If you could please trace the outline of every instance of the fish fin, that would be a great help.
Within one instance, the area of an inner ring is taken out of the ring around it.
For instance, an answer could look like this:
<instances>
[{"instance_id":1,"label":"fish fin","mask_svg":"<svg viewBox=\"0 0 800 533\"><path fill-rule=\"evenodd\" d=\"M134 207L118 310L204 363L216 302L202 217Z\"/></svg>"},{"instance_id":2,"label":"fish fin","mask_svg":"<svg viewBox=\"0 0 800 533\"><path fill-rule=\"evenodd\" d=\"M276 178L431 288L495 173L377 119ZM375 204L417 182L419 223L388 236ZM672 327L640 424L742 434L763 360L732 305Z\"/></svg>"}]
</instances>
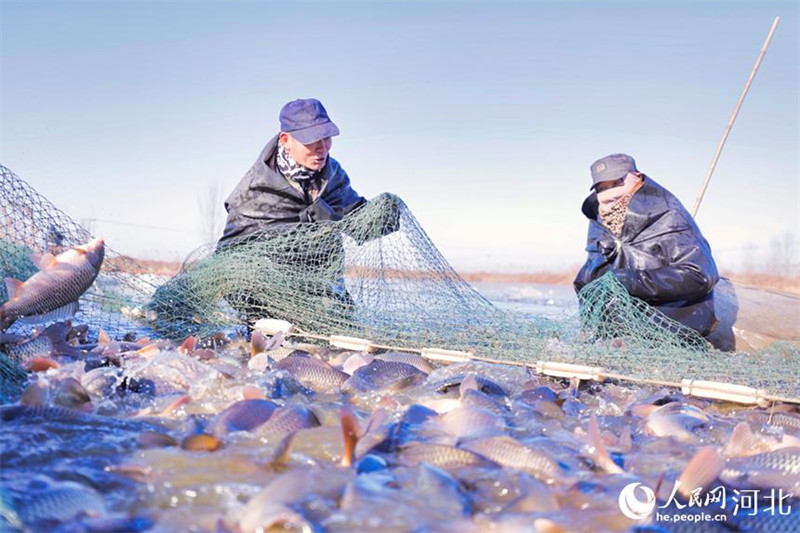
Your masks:
<instances>
[{"instance_id":1,"label":"fish fin","mask_svg":"<svg viewBox=\"0 0 800 533\"><path fill-rule=\"evenodd\" d=\"M150 338L148 337L143 337L134 342L139 346L145 346L151 343L152 342Z\"/></svg>"},{"instance_id":2,"label":"fish fin","mask_svg":"<svg viewBox=\"0 0 800 533\"><path fill-rule=\"evenodd\" d=\"M754 445L753 438L753 434L747 422L742 421L736 425L724 450L725 457L733 457L750 455L750 451Z\"/></svg>"},{"instance_id":3,"label":"fish fin","mask_svg":"<svg viewBox=\"0 0 800 533\"><path fill-rule=\"evenodd\" d=\"M39 357L34 357L27 362L26 367L32 372L45 372L52 368L60 368L60 364L54 360L49 357L37 356Z\"/></svg>"},{"instance_id":4,"label":"fish fin","mask_svg":"<svg viewBox=\"0 0 800 533\"><path fill-rule=\"evenodd\" d=\"M32 253L30 256L31 261L36 265L39 270L46 270L54 267L58 264L56 257L51 253L46 253L42 254Z\"/></svg>"},{"instance_id":5,"label":"fish fin","mask_svg":"<svg viewBox=\"0 0 800 533\"><path fill-rule=\"evenodd\" d=\"M344 444L344 451L340 465L344 467L349 467L353 465L355 461L355 451L360 435L360 429L355 415L349 406L343 406L340 411L340 420L343 434Z\"/></svg>"},{"instance_id":6,"label":"fish fin","mask_svg":"<svg viewBox=\"0 0 800 533\"><path fill-rule=\"evenodd\" d=\"M630 407L630 413L635 416L643 418L647 417L659 407L651 404L641 404Z\"/></svg>"},{"instance_id":7,"label":"fish fin","mask_svg":"<svg viewBox=\"0 0 800 533\"><path fill-rule=\"evenodd\" d=\"M596 415L593 413L591 416L587 432L590 446L592 450L590 454L595 463L607 472L612 474L624 472L611 458L603 442Z\"/></svg>"},{"instance_id":8,"label":"fish fin","mask_svg":"<svg viewBox=\"0 0 800 533\"><path fill-rule=\"evenodd\" d=\"M162 410L159 414L159 416L167 416L172 414L176 410L182 406L191 403L192 400L190 395L185 395L180 397L176 400L171 403Z\"/></svg>"},{"instance_id":9,"label":"fish fin","mask_svg":"<svg viewBox=\"0 0 800 533\"><path fill-rule=\"evenodd\" d=\"M70 325L66 322L62 321L63 322L57 322L49 326L41 332L46 335L55 343L61 342L65 342L70 329Z\"/></svg>"},{"instance_id":10,"label":"fish fin","mask_svg":"<svg viewBox=\"0 0 800 533\"><path fill-rule=\"evenodd\" d=\"M262 389L254 385L248 384L244 386L242 391L244 399L267 399Z\"/></svg>"},{"instance_id":11,"label":"fish fin","mask_svg":"<svg viewBox=\"0 0 800 533\"><path fill-rule=\"evenodd\" d=\"M184 439L181 443L181 448L185 450L194 451L217 451L222 445L220 439L214 436L205 434L194 434Z\"/></svg>"},{"instance_id":12,"label":"fish fin","mask_svg":"<svg viewBox=\"0 0 800 533\"><path fill-rule=\"evenodd\" d=\"M266 350L267 340L266 336L258 330L254 330L251 336L251 357L252 357Z\"/></svg>"},{"instance_id":13,"label":"fish fin","mask_svg":"<svg viewBox=\"0 0 800 533\"><path fill-rule=\"evenodd\" d=\"M533 521L534 531L537 533L567 533L568 530L565 529L552 520L545 518L538 518Z\"/></svg>"},{"instance_id":14,"label":"fish fin","mask_svg":"<svg viewBox=\"0 0 800 533\"><path fill-rule=\"evenodd\" d=\"M714 446L707 446L700 449L689 462L681 474L678 479L678 490L681 495L688 498L694 489L706 487L719 476L726 463Z\"/></svg>"},{"instance_id":15,"label":"fish fin","mask_svg":"<svg viewBox=\"0 0 800 533\"><path fill-rule=\"evenodd\" d=\"M196 343L196 338L193 336L188 336L178 349L178 352L185 354L188 354L192 352Z\"/></svg>"},{"instance_id":16,"label":"fish fin","mask_svg":"<svg viewBox=\"0 0 800 533\"><path fill-rule=\"evenodd\" d=\"M285 335L283 331L280 331L274 335L267 341L263 351L268 351L276 349L281 347L285 339Z\"/></svg>"},{"instance_id":17,"label":"fish fin","mask_svg":"<svg viewBox=\"0 0 800 533\"><path fill-rule=\"evenodd\" d=\"M479 390L480 388L475 375L473 374L468 374L462 381L459 387L459 392L460 398L464 398L465 394L470 390Z\"/></svg>"},{"instance_id":18,"label":"fish fin","mask_svg":"<svg viewBox=\"0 0 800 533\"><path fill-rule=\"evenodd\" d=\"M294 438L297 432L296 431L287 435L282 439L279 442L267 462L267 466L272 468L279 467L283 467L287 465L291 457L291 451L293 444Z\"/></svg>"},{"instance_id":19,"label":"fish fin","mask_svg":"<svg viewBox=\"0 0 800 533\"><path fill-rule=\"evenodd\" d=\"M111 343L111 339L109 335L105 330L101 328L98 335L98 345L105 346L109 345Z\"/></svg>"},{"instance_id":20,"label":"fish fin","mask_svg":"<svg viewBox=\"0 0 800 533\"><path fill-rule=\"evenodd\" d=\"M11 277L6 277L5 280L6 288L8 296L8 301L16 298L21 289L23 282Z\"/></svg>"},{"instance_id":21,"label":"fish fin","mask_svg":"<svg viewBox=\"0 0 800 533\"><path fill-rule=\"evenodd\" d=\"M32 406L40 406L46 404L49 396L49 390L48 383L46 380L39 378L26 387L19 402L23 405Z\"/></svg>"},{"instance_id":22,"label":"fish fin","mask_svg":"<svg viewBox=\"0 0 800 533\"><path fill-rule=\"evenodd\" d=\"M156 342L151 342L153 343L148 344L137 350L135 353L148 357L152 356L160 352L162 350Z\"/></svg>"},{"instance_id":23,"label":"fish fin","mask_svg":"<svg viewBox=\"0 0 800 533\"><path fill-rule=\"evenodd\" d=\"M72 316L77 312L79 308L78 301L74 301L59 308L43 314L20 317L19 320L24 323L38 323L61 319Z\"/></svg>"}]
</instances>

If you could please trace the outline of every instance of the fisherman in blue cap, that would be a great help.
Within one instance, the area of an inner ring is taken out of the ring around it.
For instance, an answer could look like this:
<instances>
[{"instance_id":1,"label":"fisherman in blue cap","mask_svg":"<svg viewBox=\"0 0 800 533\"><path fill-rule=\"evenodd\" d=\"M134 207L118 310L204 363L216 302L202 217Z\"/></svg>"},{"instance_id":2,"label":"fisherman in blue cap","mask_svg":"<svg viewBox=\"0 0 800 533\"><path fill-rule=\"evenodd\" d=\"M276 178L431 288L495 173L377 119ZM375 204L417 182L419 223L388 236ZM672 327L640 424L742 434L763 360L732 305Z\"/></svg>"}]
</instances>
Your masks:
<instances>
[{"instance_id":1,"label":"fisherman in blue cap","mask_svg":"<svg viewBox=\"0 0 800 533\"><path fill-rule=\"evenodd\" d=\"M218 244L219 250L247 242L251 237L271 239L275 246L268 259L270 265L278 265L308 281L301 283L306 294L327 306L338 310L340 318L346 319L350 316L354 303L344 283L344 248L339 230L317 227L319 222L339 220L366 202L351 186L347 173L330 154L332 138L340 133L320 101L311 98L289 101L280 111L280 132L270 140L225 202L228 215L223 235ZM281 315L285 311L273 309L264 294L229 295L228 301L251 321L268 316L291 318ZM292 237L285 238L299 225L304 225L312 231L321 231L317 237L308 232L302 242L295 242ZM267 270L263 275L268 276L275 273Z\"/></svg>"},{"instance_id":2,"label":"fisherman in blue cap","mask_svg":"<svg viewBox=\"0 0 800 533\"><path fill-rule=\"evenodd\" d=\"M635 161L630 155L618 153L597 160L590 167L592 179L591 194L583 203L582 211L589 220L587 246L588 258L574 281L576 291L608 272L612 273L631 295L653 306L667 316L700 334L718 349L729 351L734 349L735 339L729 322L722 326L715 312L714 289L720 279L709 245L690 214L673 194L637 169Z\"/></svg>"},{"instance_id":3,"label":"fisherman in blue cap","mask_svg":"<svg viewBox=\"0 0 800 533\"><path fill-rule=\"evenodd\" d=\"M284 105L280 113L280 132L269 141L257 159L224 203L228 216L221 242L279 225L340 219L366 201L351 187L349 177L339 163L329 155L333 137L339 135L338 129L319 100L311 98L294 100Z\"/></svg>"}]
</instances>

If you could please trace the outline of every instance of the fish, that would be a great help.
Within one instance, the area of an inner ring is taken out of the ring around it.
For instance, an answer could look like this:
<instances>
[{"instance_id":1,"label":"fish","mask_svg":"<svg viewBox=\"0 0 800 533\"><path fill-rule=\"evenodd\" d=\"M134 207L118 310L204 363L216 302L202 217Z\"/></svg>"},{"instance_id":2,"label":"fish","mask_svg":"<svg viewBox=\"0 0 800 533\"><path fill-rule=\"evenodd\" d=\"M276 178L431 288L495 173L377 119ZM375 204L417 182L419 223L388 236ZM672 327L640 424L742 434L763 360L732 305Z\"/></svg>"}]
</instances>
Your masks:
<instances>
[{"instance_id":1,"label":"fish","mask_svg":"<svg viewBox=\"0 0 800 533\"><path fill-rule=\"evenodd\" d=\"M393 392L422 383L428 375L416 367L407 363L386 361L376 359L368 364L360 367L342 384L342 391L348 393L358 393L376 391L386 391Z\"/></svg>"},{"instance_id":2,"label":"fish","mask_svg":"<svg viewBox=\"0 0 800 533\"><path fill-rule=\"evenodd\" d=\"M250 431L262 425L268 421L278 407L274 402L266 399L251 399L238 401L231 405L214 418L210 424L208 430L213 436L220 438L233 432L238 431Z\"/></svg>"},{"instance_id":3,"label":"fish","mask_svg":"<svg viewBox=\"0 0 800 533\"><path fill-rule=\"evenodd\" d=\"M181 448L188 451L217 451L222 445L222 444L219 438L205 434L196 434L186 437L181 443Z\"/></svg>"},{"instance_id":4,"label":"fish","mask_svg":"<svg viewBox=\"0 0 800 533\"><path fill-rule=\"evenodd\" d=\"M5 331L18 319L34 322L39 322L73 314L77 311L78 300L93 283L100 271L105 252L104 241L100 239L95 239L86 244L70 249L56 256L49 254L33 257L34 263L41 269L24 282L6 277L7 292L10 298L0 307L0 331Z\"/></svg>"},{"instance_id":5,"label":"fish","mask_svg":"<svg viewBox=\"0 0 800 533\"><path fill-rule=\"evenodd\" d=\"M459 407L427 421L423 427L423 431L430 430L447 433L453 437L453 443L462 440L491 435L500 435L504 433L506 424L505 420L494 413L483 408Z\"/></svg>"},{"instance_id":6,"label":"fish","mask_svg":"<svg viewBox=\"0 0 800 533\"><path fill-rule=\"evenodd\" d=\"M107 511L104 499L98 492L91 488L76 482L67 481L47 482L44 487L37 490L30 490L26 497L19 502L16 509L21 520L30 527L50 522L64 522L82 515L99 516L105 515Z\"/></svg>"},{"instance_id":7,"label":"fish","mask_svg":"<svg viewBox=\"0 0 800 533\"><path fill-rule=\"evenodd\" d=\"M709 416L695 406L678 402L671 402L655 409L647 415L645 427L650 434L660 437L671 436L684 443L694 444L699 442L698 429L709 424L710 420Z\"/></svg>"},{"instance_id":8,"label":"fish","mask_svg":"<svg viewBox=\"0 0 800 533\"><path fill-rule=\"evenodd\" d=\"M267 421L256 430L257 435L282 436L294 433L300 430L319 426L320 422L314 413L307 408L299 405L291 405L278 408Z\"/></svg>"},{"instance_id":9,"label":"fish","mask_svg":"<svg viewBox=\"0 0 800 533\"><path fill-rule=\"evenodd\" d=\"M499 464L479 454L469 450L445 445L421 443L416 443L401 448L398 457L399 463L405 465L416 465L425 463L448 470L469 467L498 468Z\"/></svg>"},{"instance_id":10,"label":"fish","mask_svg":"<svg viewBox=\"0 0 800 533\"><path fill-rule=\"evenodd\" d=\"M292 528L299 531L318 531L317 527L311 519L305 516L303 510L296 504L303 501L310 495L314 495L316 503L321 504L326 500L338 502L347 483L355 477L354 470L335 467L313 469L305 468L290 470L278 476L247 502L243 509L239 510L230 522L235 522L242 533L251 533L267 531L271 528L288 530ZM320 510L316 504L316 512Z\"/></svg>"},{"instance_id":11,"label":"fish","mask_svg":"<svg viewBox=\"0 0 800 533\"><path fill-rule=\"evenodd\" d=\"M745 457L735 457L728 459L720 475L720 479L728 485L739 488L776 489L782 489L786 492L800 495L800 447L780 449Z\"/></svg>"},{"instance_id":12,"label":"fish","mask_svg":"<svg viewBox=\"0 0 800 533\"><path fill-rule=\"evenodd\" d=\"M459 447L475 452L505 467L522 470L547 483L564 480L566 472L558 462L543 451L527 446L508 436L502 435L474 439L459 444Z\"/></svg>"},{"instance_id":13,"label":"fish","mask_svg":"<svg viewBox=\"0 0 800 533\"><path fill-rule=\"evenodd\" d=\"M391 362L397 362L409 364L416 367L421 371L429 375L434 369L433 365L427 360L420 355L415 353L401 352L385 352L374 355L375 359Z\"/></svg>"},{"instance_id":14,"label":"fish","mask_svg":"<svg viewBox=\"0 0 800 533\"><path fill-rule=\"evenodd\" d=\"M284 370L296 380L304 386L321 393L334 393L339 392L341 387L349 376L325 362L308 355L303 355L298 351L277 362L275 369Z\"/></svg>"},{"instance_id":15,"label":"fish","mask_svg":"<svg viewBox=\"0 0 800 533\"><path fill-rule=\"evenodd\" d=\"M70 408L74 408L84 410L91 407L91 397L87 391L78 380L72 377L68 377L61 381L56 388L53 399L54 404Z\"/></svg>"},{"instance_id":16,"label":"fish","mask_svg":"<svg viewBox=\"0 0 800 533\"><path fill-rule=\"evenodd\" d=\"M13 360L24 366L28 365L31 360L37 357L51 357L55 355L64 355L72 357L83 355L83 351L69 344L66 339L70 326L64 322L58 322L51 325L40 333L22 342L3 344L2 350Z\"/></svg>"},{"instance_id":17,"label":"fish","mask_svg":"<svg viewBox=\"0 0 800 533\"><path fill-rule=\"evenodd\" d=\"M482 375L474 375L477 384L480 391L493 396L505 397L509 395L500 385ZM466 375L455 375L446 378L432 385L435 391L444 394L460 387L462 382L469 376Z\"/></svg>"},{"instance_id":18,"label":"fish","mask_svg":"<svg viewBox=\"0 0 800 533\"><path fill-rule=\"evenodd\" d=\"M761 411L747 413L747 419L752 422L760 425L769 426L776 426L795 433L800 433L800 414L784 412L776 412L772 413Z\"/></svg>"}]
</instances>

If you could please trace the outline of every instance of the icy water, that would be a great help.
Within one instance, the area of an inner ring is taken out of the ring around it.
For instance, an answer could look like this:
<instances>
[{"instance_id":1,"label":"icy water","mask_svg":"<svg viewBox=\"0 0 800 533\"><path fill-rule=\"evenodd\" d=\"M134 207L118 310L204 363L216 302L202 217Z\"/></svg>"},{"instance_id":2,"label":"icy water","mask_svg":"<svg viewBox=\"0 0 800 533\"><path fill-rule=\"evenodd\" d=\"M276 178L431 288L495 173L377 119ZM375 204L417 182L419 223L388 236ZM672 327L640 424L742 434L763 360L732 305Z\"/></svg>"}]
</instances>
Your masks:
<instances>
[{"instance_id":1,"label":"icy water","mask_svg":"<svg viewBox=\"0 0 800 533\"><path fill-rule=\"evenodd\" d=\"M364 354L266 339L267 345L220 337L210 344L180 347L167 343L134 345L118 342L99 347L95 353L38 374L38 382L27 390L24 404L0 407L0 529L15 531L414 531L418 532L523 531L800 531L797 494L800 490L800 415L794 407L780 405L769 411L689 398L674 390L640 389L614 383L579 383L536 376L525 369L477 362L435 366L412 354ZM501 308L557 318L572 315L577 309L571 286L476 284L476 289Z\"/></svg>"},{"instance_id":2,"label":"icy water","mask_svg":"<svg viewBox=\"0 0 800 533\"><path fill-rule=\"evenodd\" d=\"M577 299L573 287L569 285L474 282L470 284L481 294L501 309L554 319L563 318L578 312Z\"/></svg>"}]
</instances>

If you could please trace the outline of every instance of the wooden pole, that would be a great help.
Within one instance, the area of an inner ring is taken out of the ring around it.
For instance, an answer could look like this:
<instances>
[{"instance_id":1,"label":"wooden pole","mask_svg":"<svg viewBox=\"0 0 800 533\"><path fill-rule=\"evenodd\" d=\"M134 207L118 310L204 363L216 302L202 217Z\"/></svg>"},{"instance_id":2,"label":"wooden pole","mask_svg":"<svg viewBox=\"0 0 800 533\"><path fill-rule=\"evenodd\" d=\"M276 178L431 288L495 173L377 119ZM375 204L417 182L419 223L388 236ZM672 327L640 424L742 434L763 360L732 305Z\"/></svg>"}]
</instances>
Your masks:
<instances>
[{"instance_id":1,"label":"wooden pole","mask_svg":"<svg viewBox=\"0 0 800 533\"><path fill-rule=\"evenodd\" d=\"M753 81L757 71L764 57L781 17L776 16L763 45L744 88L737 102L732 115L724 131L709 169L692 211L692 217L696 216L697 212L702 201L723 148L729 134L737 117L745 97Z\"/></svg>"}]
</instances>

